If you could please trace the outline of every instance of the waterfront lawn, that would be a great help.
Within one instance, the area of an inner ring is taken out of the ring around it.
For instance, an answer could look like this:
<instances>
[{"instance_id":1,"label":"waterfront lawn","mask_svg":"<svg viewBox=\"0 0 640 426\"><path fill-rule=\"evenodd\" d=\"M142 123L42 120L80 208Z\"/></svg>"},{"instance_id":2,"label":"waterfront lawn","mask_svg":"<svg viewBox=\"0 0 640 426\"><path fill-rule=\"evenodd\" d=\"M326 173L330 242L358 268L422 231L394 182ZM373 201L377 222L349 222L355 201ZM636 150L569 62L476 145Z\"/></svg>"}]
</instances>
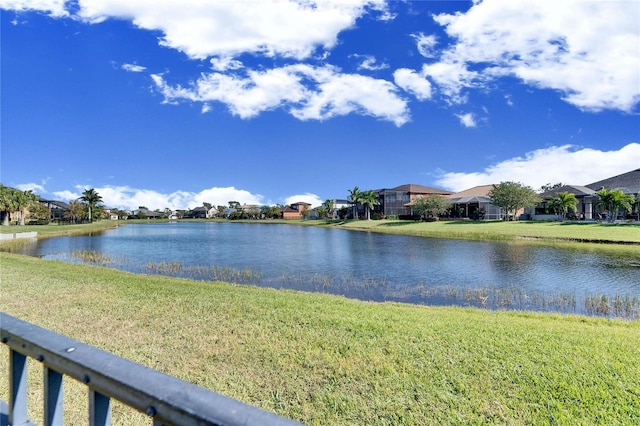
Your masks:
<instances>
[{"instance_id":1,"label":"waterfront lawn","mask_svg":"<svg viewBox=\"0 0 640 426\"><path fill-rule=\"evenodd\" d=\"M335 296L132 274L114 270L0 253L1 309L10 314L186 380L308 424L400 424L413 425L446 424L640 424L640 321L609 320L575 316L359 302ZM64 396L70 399L65 416L68 424L86 422L86 391L76 382ZM113 415L114 424L140 424L145 416L136 417L116 404ZM0 398L7 401L7 350L0 351ZM41 381L41 371L32 374L32 382Z\"/></svg>"},{"instance_id":2,"label":"waterfront lawn","mask_svg":"<svg viewBox=\"0 0 640 426\"><path fill-rule=\"evenodd\" d=\"M444 221L431 222L397 221L386 220L374 221L359 220L357 221L335 222L330 225L347 229L357 229L389 233L444 238L453 238L479 240L497 240L531 238L547 240L567 240L581 242L605 242L640 243L640 223L620 224L610 224L591 222L551 222L529 221ZM327 221L308 221L320 223Z\"/></svg>"},{"instance_id":3,"label":"waterfront lawn","mask_svg":"<svg viewBox=\"0 0 640 426\"><path fill-rule=\"evenodd\" d=\"M87 234L93 232L97 232L116 227L123 222L102 220L91 223L79 224L68 224L60 225L56 224L42 225L30 225L20 226L16 225L8 226L0 226L0 233L4 234L28 232L37 232L39 237L44 236L57 236L81 234Z\"/></svg>"}]
</instances>

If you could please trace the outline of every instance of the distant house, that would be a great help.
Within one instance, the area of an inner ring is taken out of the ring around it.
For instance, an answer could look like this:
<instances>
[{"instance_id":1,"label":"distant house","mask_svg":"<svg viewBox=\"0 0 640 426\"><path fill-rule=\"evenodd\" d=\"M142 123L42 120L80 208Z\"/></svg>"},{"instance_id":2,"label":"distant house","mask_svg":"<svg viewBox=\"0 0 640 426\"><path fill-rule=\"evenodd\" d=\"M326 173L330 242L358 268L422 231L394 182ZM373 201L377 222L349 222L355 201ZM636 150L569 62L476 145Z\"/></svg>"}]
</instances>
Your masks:
<instances>
[{"instance_id":1,"label":"distant house","mask_svg":"<svg viewBox=\"0 0 640 426\"><path fill-rule=\"evenodd\" d=\"M183 218L187 219L203 218L201 219L207 218L208 213L208 209L204 206L200 206L186 212L183 216Z\"/></svg>"},{"instance_id":2,"label":"distant house","mask_svg":"<svg viewBox=\"0 0 640 426\"><path fill-rule=\"evenodd\" d=\"M528 210L532 220L547 220L556 219L557 216L555 212L550 211L549 204L552 198L563 192L569 193L574 195L578 201L576 208L575 217L580 219L589 220L593 218L593 206L597 201L597 197L594 190L585 186L571 185L565 185L539 194L543 201L533 209Z\"/></svg>"},{"instance_id":3,"label":"distant house","mask_svg":"<svg viewBox=\"0 0 640 426\"><path fill-rule=\"evenodd\" d=\"M311 204L304 202L299 202L286 206L283 210L283 219L303 219L303 214L302 214L305 209L309 211Z\"/></svg>"},{"instance_id":4,"label":"distant house","mask_svg":"<svg viewBox=\"0 0 640 426\"><path fill-rule=\"evenodd\" d=\"M338 219L339 217L339 213L341 209L349 209L352 205L350 201L345 199L331 199L332 206L331 210L326 202L322 203L323 208L327 209L327 214L329 218Z\"/></svg>"},{"instance_id":5,"label":"distant house","mask_svg":"<svg viewBox=\"0 0 640 426\"><path fill-rule=\"evenodd\" d=\"M69 205L65 202L54 200L48 200L40 198L39 200L40 204L46 206L48 210L48 214L50 222L63 219L66 213L69 209Z\"/></svg>"},{"instance_id":6,"label":"distant house","mask_svg":"<svg viewBox=\"0 0 640 426\"><path fill-rule=\"evenodd\" d=\"M479 185L453 194L447 195L452 204L452 216L455 218L469 218L479 220L498 220L503 219L505 213L503 208L493 205L489 193L494 187L494 185Z\"/></svg>"},{"instance_id":7,"label":"distant house","mask_svg":"<svg viewBox=\"0 0 640 426\"><path fill-rule=\"evenodd\" d=\"M412 202L417 196L438 195L448 196L452 191L415 184L406 184L389 189L380 189L375 191L378 193L378 200L380 204L374 207L373 212L384 216L395 215L412 215L411 208L408 204Z\"/></svg>"},{"instance_id":8,"label":"distant house","mask_svg":"<svg viewBox=\"0 0 640 426\"><path fill-rule=\"evenodd\" d=\"M597 218L599 210L597 192L604 188L611 190L621 190L623 193L635 196L640 192L640 168L632 171L602 180L584 186L574 185L564 185L558 188L539 194L544 201L534 209L536 210L532 212L532 218L539 220L547 220L556 218L555 213L550 211L548 205L551 198L556 196L561 192L573 193L578 201L575 214L577 219L591 220Z\"/></svg>"},{"instance_id":9,"label":"distant house","mask_svg":"<svg viewBox=\"0 0 640 426\"><path fill-rule=\"evenodd\" d=\"M161 213L147 210L142 213L142 216L146 217L148 219L158 219L162 217L163 216Z\"/></svg>"}]
</instances>

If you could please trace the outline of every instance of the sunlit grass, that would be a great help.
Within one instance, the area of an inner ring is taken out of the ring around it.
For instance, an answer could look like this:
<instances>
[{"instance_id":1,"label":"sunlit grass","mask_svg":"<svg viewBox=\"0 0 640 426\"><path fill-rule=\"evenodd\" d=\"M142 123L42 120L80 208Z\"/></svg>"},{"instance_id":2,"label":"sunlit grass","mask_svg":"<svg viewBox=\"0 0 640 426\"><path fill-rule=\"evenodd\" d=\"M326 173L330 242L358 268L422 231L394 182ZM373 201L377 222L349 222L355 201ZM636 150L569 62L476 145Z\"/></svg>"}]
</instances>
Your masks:
<instances>
[{"instance_id":1,"label":"sunlit grass","mask_svg":"<svg viewBox=\"0 0 640 426\"><path fill-rule=\"evenodd\" d=\"M530 238L572 240L578 242L631 242L640 243L640 224L604 224L593 222L584 223L519 221L506 222L502 221L444 221L432 222L390 221L386 220L376 221L359 220L330 225L348 229L359 229L380 232L433 237L490 240Z\"/></svg>"},{"instance_id":2,"label":"sunlit grass","mask_svg":"<svg viewBox=\"0 0 640 426\"><path fill-rule=\"evenodd\" d=\"M567 315L483 310L464 308L440 308L388 303L366 303L335 296L128 273L108 269L0 253L1 309L10 314L189 381L308 424L326 425L377 424L435 425L440 424L612 424L629 425L640 424L640 364L639 360L640 322ZM70 391L66 419L67 424L86 424L86 393ZM117 407L113 415L114 425L148 424L149 420ZM0 377L7 378L7 350L0 351ZM0 380L0 398L7 400L7 380ZM34 362L34 380L42 380L38 364Z\"/></svg>"}]
</instances>

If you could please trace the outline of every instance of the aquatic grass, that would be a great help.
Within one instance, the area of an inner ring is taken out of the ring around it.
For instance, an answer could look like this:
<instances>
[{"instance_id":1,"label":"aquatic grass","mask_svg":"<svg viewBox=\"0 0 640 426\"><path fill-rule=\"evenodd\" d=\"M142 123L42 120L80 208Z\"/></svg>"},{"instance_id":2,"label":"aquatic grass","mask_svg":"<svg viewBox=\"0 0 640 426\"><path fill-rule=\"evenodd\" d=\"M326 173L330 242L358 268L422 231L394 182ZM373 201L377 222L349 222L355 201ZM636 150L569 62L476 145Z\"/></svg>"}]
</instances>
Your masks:
<instances>
[{"instance_id":1,"label":"aquatic grass","mask_svg":"<svg viewBox=\"0 0 640 426\"><path fill-rule=\"evenodd\" d=\"M520 311L492 311L469 308L431 307L392 303L367 303L335 296L147 275L135 275L111 269L0 253L1 309L8 313L213 390L312 425L391 424L418 425L455 424L551 424L640 425L640 365L637 361L640 322ZM78 385L65 390L66 423L86 424L86 389ZM112 418L114 425L148 424L149 420L116 406ZM480 298L486 294L484 289L450 290L461 297ZM0 377L6 378L8 351L0 349ZM32 380L43 380L40 365L33 362ZM0 380L0 399L8 400L7 380Z\"/></svg>"},{"instance_id":2,"label":"aquatic grass","mask_svg":"<svg viewBox=\"0 0 640 426\"><path fill-rule=\"evenodd\" d=\"M234 283L251 283L255 284L260 282L262 274L258 271L248 268L238 269L227 266L203 265L196 264L194 265L185 264L179 261L164 261L158 262L148 261L145 266L145 272L153 274L171 276L207 281L222 281Z\"/></svg>"},{"instance_id":3,"label":"aquatic grass","mask_svg":"<svg viewBox=\"0 0 640 426\"><path fill-rule=\"evenodd\" d=\"M588 294L584 296L585 310L588 314L604 316L614 316L623 318L634 319L640 318L640 296L627 294L624 295L616 294L612 296L597 293L599 294Z\"/></svg>"},{"instance_id":4,"label":"aquatic grass","mask_svg":"<svg viewBox=\"0 0 640 426\"><path fill-rule=\"evenodd\" d=\"M69 254L69 258L77 260L89 264L106 267L112 265L114 261L111 256L94 250L79 250L77 251L71 251Z\"/></svg>"}]
</instances>

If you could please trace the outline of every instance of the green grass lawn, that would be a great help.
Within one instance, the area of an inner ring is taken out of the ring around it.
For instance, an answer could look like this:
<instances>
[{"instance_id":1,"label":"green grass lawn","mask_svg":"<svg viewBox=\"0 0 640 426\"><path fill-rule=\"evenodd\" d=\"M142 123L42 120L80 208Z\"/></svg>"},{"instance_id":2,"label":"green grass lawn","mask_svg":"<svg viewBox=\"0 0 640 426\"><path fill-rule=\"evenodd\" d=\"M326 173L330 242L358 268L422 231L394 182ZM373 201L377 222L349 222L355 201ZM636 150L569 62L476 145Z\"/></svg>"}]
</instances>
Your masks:
<instances>
[{"instance_id":1,"label":"green grass lawn","mask_svg":"<svg viewBox=\"0 0 640 426\"><path fill-rule=\"evenodd\" d=\"M359 302L335 296L132 274L119 271L0 253L1 309L10 314L186 380L305 423L322 425L561 424L640 425L640 321L624 321L572 316ZM86 422L86 390L74 382L67 393L67 423ZM114 424L149 424L149 420L132 414L116 404L113 415ZM0 352L0 398L7 400L7 350ZM34 372L31 379L37 388L41 372ZM32 398L41 405L37 392Z\"/></svg>"},{"instance_id":2,"label":"green grass lawn","mask_svg":"<svg viewBox=\"0 0 640 426\"><path fill-rule=\"evenodd\" d=\"M429 237L470 239L479 240L489 240L531 238L550 240L556 239L589 242L607 242L640 243L640 224L635 223L627 224L604 224L593 222L556 222L514 221L510 222L500 221L443 221L433 222L391 221L387 220L373 221L360 220L354 221L338 222L330 225L347 229L355 229L379 232L404 234ZM326 221L308 221L322 224Z\"/></svg>"},{"instance_id":3,"label":"green grass lawn","mask_svg":"<svg viewBox=\"0 0 640 426\"><path fill-rule=\"evenodd\" d=\"M80 234L102 231L106 229L113 228L126 221L111 221L103 220L98 222L83 224L79 224L59 225L55 224L47 225L31 225L19 226L15 225L9 226L0 226L0 233L5 234L9 233L32 232L37 232L39 236L56 236ZM141 221L140 223L146 223Z\"/></svg>"}]
</instances>

